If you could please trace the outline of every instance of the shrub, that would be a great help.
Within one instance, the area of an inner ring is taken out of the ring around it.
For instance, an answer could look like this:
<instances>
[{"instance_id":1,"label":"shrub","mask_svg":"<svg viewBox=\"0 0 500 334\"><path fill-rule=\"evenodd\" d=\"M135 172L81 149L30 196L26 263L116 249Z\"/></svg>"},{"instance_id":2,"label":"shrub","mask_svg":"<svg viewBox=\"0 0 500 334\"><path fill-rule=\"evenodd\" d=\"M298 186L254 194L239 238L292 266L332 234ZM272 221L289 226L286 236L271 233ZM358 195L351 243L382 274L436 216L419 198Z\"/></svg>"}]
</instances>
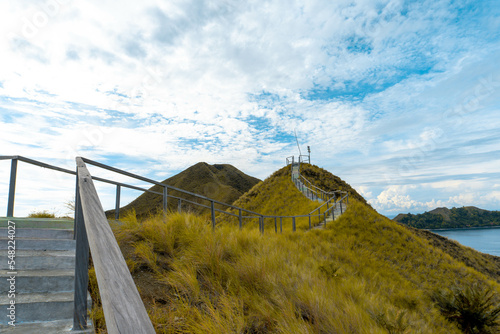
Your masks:
<instances>
[{"instance_id":1,"label":"shrub","mask_svg":"<svg viewBox=\"0 0 500 334\"><path fill-rule=\"evenodd\" d=\"M55 214L53 213L48 212L47 210L42 210L44 211L35 211L31 212L28 216L28 218L55 218Z\"/></svg>"},{"instance_id":2,"label":"shrub","mask_svg":"<svg viewBox=\"0 0 500 334\"><path fill-rule=\"evenodd\" d=\"M433 293L432 298L443 315L449 320L456 323L463 332L467 334L482 334L497 333L500 328L500 305L497 301L497 297L491 288L483 288L477 283L463 288L456 286L452 287L451 290L437 291Z\"/></svg>"}]
</instances>

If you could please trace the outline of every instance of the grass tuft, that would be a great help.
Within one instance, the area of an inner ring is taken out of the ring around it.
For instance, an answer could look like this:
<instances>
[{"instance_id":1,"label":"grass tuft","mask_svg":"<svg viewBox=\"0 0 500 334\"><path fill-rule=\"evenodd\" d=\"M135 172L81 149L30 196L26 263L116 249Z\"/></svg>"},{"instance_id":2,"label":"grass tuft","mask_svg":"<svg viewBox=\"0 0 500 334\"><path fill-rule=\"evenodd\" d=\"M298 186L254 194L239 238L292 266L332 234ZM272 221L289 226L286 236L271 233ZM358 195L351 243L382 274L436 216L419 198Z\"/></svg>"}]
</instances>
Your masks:
<instances>
[{"instance_id":1,"label":"grass tuft","mask_svg":"<svg viewBox=\"0 0 500 334\"><path fill-rule=\"evenodd\" d=\"M56 218L55 214L48 211L46 210L42 210L44 211L35 211L31 212L28 216L28 218Z\"/></svg>"},{"instance_id":2,"label":"grass tuft","mask_svg":"<svg viewBox=\"0 0 500 334\"><path fill-rule=\"evenodd\" d=\"M287 221L282 234L273 234L274 222L266 222L266 233L261 235L255 223L249 221L241 231L229 220L219 224L214 232L207 217L186 213L180 214L171 212L137 220L133 212L123 219L123 225L113 225L114 231L157 333L364 333L369 334L396 333L400 334L413 333L455 334L462 333L460 324L449 321L438 304L431 299L432 291L445 291L452 281L461 286L469 286L475 282L491 291L491 295L482 295L485 299L499 300L500 286L487 272L480 272L437 247L428 239L403 226L380 215L368 205L353 196L346 212L326 228L307 231L308 222L298 222L297 232L291 233L291 224ZM256 186L238 201L238 205L266 214L297 214L297 210L306 212L318 203L310 202L294 187L285 169Z\"/></svg>"}]
</instances>

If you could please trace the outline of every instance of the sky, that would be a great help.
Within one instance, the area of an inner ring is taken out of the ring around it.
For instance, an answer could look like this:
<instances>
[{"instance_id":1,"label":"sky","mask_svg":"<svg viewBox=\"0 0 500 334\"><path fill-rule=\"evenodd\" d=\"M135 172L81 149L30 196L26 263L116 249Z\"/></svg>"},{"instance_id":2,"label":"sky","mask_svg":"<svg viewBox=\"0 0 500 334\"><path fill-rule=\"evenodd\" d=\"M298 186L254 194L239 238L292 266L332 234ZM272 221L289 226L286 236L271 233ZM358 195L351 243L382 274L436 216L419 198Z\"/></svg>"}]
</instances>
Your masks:
<instances>
[{"instance_id":1,"label":"sky","mask_svg":"<svg viewBox=\"0 0 500 334\"><path fill-rule=\"evenodd\" d=\"M74 170L76 156L82 156L161 181L198 162L231 164L250 175L263 179L285 165L286 157L299 154L295 138L296 131L302 154L311 146L311 162L335 174L355 188L382 214L417 213L440 207L474 206L500 211L500 3L496 1L314 0L204 1L200 0L136 1L17 0L0 2L0 155L20 155ZM39 209L65 214L64 204L74 198L74 177L19 163L15 213L20 216ZM6 208L10 161L0 161L0 216ZM104 208L114 208L114 186L97 185ZM146 187L148 186L92 167L90 173ZM132 190L122 192L122 204L141 194Z\"/></svg>"}]
</instances>

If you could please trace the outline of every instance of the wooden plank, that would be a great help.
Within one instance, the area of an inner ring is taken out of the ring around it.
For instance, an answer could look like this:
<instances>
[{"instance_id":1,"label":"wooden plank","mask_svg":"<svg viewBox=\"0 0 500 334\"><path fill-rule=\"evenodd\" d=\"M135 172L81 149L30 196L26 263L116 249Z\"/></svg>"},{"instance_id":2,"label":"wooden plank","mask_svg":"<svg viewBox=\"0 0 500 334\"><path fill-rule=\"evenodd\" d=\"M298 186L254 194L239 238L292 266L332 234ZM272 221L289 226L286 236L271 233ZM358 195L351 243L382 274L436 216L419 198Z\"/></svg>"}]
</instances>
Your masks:
<instances>
[{"instance_id":1,"label":"wooden plank","mask_svg":"<svg viewBox=\"0 0 500 334\"><path fill-rule=\"evenodd\" d=\"M85 226L96 273L108 333L133 334L143 333L147 334L155 332L140 296L111 229L106 218L91 177L82 159L78 157L76 159L78 171L79 188L83 214L85 221Z\"/></svg>"}]
</instances>

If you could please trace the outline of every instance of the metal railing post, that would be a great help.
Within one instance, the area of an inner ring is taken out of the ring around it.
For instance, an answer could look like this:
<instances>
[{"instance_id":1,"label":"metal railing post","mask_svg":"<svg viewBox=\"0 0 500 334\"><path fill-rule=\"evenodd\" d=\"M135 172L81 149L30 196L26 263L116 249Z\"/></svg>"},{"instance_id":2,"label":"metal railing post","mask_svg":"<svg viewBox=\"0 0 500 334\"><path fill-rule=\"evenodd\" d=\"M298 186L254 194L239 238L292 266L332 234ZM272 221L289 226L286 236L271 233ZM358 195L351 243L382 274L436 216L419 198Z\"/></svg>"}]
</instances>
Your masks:
<instances>
[{"instance_id":1,"label":"metal railing post","mask_svg":"<svg viewBox=\"0 0 500 334\"><path fill-rule=\"evenodd\" d=\"M312 227L311 222L311 216L310 213L308 218L309 220L309 229L313 228Z\"/></svg>"},{"instance_id":2,"label":"metal railing post","mask_svg":"<svg viewBox=\"0 0 500 334\"><path fill-rule=\"evenodd\" d=\"M215 219L215 213L214 202L212 199L211 204L211 213L212 227L214 231L215 229L216 222Z\"/></svg>"},{"instance_id":3,"label":"metal railing post","mask_svg":"<svg viewBox=\"0 0 500 334\"><path fill-rule=\"evenodd\" d=\"M275 229L275 233L277 233L277 217L274 217L274 223Z\"/></svg>"},{"instance_id":4,"label":"metal railing post","mask_svg":"<svg viewBox=\"0 0 500 334\"><path fill-rule=\"evenodd\" d=\"M8 200L7 217L13 217L14 213L15 190L16 184L17 168L18 160L19 159L12 159L11 164L11 173L10 177L9 194Z\"/></svg>"},{"instance_id":5,"label":"metal railing post","mask_svg":"<svg viewBox=\"0 0 500 334\"><path fill-rule=\"evenodd\" d=\"M293 231L294 233L296 230L296 222L295 217L292 217Z\"/></svg>"},{"instance_id":6,"label":"metal railing post","mask_svg":"<svg viewBox=\"0 0 500 334\"><path fill-rule=\"evenodd\" d=\"M81 209L79 202L79 191L78 174L76 174L76 180L75 193L74 212L74 219L73 236L73 240L76 240L77 229L77 225L79 217L78 214L79 216L78 210Z\"/></svg>"},{"instance_id":7,"label":"metal railing post","mask_svg":"<svg viewBox=\"0 0 500 334\"><path fill-rule=\"evenodd\" d=\"M75 203L75 228L74 232L76 241L75 260L74 308L73 325L73 330L82 330L87 328L87 292L89 276L88 275L89 253L89 247L83 214L81 201L78 184L77 184Z\"/></svg>"},{"instance_id":8,"label":"metal railing post","mask_svg":"<svg viewBox=\"0 0 500 334\"><path fill-rule=\"evenodd\" d=\"M168 190L167 186L163 186L163 209L165 213L167 212L168 208Z\"/></svg>"},{"instance_id":9,"label":"metal railing post","mask_svg":"<svg viewBox=\"0 0 500 334\"><path fill-rule=\"evenodd\" d=\"M115 220L119 220L120 206L121 187L120 185L117 185L116 194L115 212Z\"/></svg>"},{"instance_id":10,"label":"metal railing post","mask_svg":"<svg viewBox=\"0 0 500 334\"><path fill-rule=\"evenodd\" d=\"M261 233L264 234L264 216L261 216L260 219Z\"/></svg>"},{"instance_id":11,"label":"metal railing post","mask_svg":"<svg viewBox=\"0 0 500 334\"><path fill-rule=\"evenodd\" d=\"M282 233L282 218L284 217L280 217L280 233Z\"/></svg>"},{"instance_id":12,"label":"metal railing post","mask_svg":"<svg viewBox=\"0 0 500 334\"><path fill-rule=\"evenodd\" d=\"M242 227L242 211L243 210L239 209L239 215L238 213L239 223L239 228L241 231Z\"/></svg>"},{"instance_id":13,"label":"metal railing post","mask_svg":"<svg viewBox=\"0 0 500 334\"><path fill-rule=\"evenodd\" d=\"M341 214L343 214L342 201L340 201L340 206Z\"/></svg>"},{"instance_id":14,"label":"metal railing post","mask_svg":"<svg viewBox=\"0 0 500 334\"><path fill-rule=\"evenodd\" d=\"M178 212L181 213L182 211L182 199L178 199Z\"/></svg>"}]
</instances>

